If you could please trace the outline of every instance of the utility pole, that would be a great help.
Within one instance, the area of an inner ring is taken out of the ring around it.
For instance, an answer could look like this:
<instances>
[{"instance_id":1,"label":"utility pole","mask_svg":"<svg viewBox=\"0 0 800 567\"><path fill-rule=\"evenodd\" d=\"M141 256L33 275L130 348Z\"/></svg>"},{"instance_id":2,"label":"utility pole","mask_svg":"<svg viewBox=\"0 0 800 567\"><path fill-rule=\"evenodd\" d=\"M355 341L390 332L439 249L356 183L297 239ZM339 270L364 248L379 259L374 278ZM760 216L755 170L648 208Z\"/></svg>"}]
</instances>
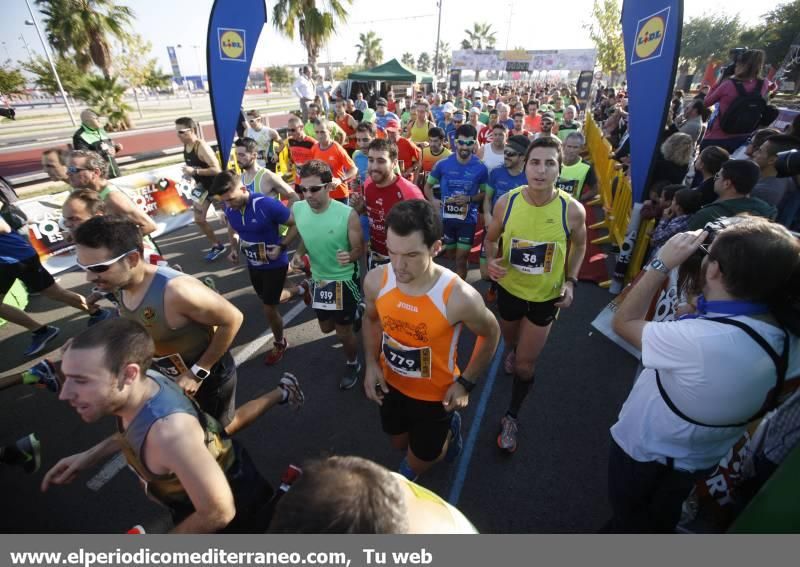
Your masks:
<instances>
[{"instance_id":1,"label":"utility pole","mask_svg":"<svg viewBox=\"0 0 800 567\"><path fill-rule=\"evenodd\" d=\"M438 74L439 60L440 36L441 22L442 6L443 0L437 0L438 10L438 18L437 31L435 51L434 66L434 78ZM437 87L434 83L434 89Z\"/></svg>"}]
</instances>

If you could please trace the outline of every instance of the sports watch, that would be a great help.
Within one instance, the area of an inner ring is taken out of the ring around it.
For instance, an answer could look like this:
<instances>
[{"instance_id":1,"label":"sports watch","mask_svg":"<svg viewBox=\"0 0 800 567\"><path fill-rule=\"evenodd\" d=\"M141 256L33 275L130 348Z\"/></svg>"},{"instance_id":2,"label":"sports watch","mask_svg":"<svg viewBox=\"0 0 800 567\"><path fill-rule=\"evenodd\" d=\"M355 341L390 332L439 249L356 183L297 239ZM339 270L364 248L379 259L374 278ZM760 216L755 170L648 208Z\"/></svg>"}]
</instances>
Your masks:
<instances>
[{"instance_id":1,"label":"sports watch","mask_svg":"<svg viewBox=\"0 0 800 567\"><path fill-rule=\"evenodd\" d=\"M666 275L669 274L670 270L663 262L660 258L654 258L645 268L646 271L650 271L654 270Z\"/></svg>"},{"instance_id":2,"label":"sports watch","mask_svg":"<svg viewBox=\"0 0 800 567\"><path fill-rule=\"evenodd\" d=\"M474 388L476 384L466 379L462 376L458 376L456 382L460 384L466 391L469 394Z\"/></svg>"},{"instance_id":3,"label":"sports watch","mask_svg":"<svg viewBox=\"0 0 800 567\"><path fill-rule=\"evenodd\" d=\"M210 375L210 371L201 367L197 363L191 367L191 371L197 379L198 381L202 381L206 379Z\"/></svg>"}]
</instances>

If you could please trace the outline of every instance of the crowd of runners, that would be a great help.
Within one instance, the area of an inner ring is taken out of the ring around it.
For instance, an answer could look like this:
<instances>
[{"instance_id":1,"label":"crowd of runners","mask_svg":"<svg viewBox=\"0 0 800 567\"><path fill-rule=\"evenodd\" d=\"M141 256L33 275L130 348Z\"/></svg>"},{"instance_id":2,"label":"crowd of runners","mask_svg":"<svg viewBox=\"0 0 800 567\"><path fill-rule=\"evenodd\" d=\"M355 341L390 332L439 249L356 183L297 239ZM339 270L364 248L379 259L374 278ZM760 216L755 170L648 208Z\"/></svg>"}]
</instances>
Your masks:
<instances>
[{"instance_id":1,"label":"crowd of runners","mask_svg":"<svg viewBox=\"0 0 800 567\"><path fill-rule=\"evenodd\" d=\"M311 463L286 496L274 491L234 436L276 405L302 406L305 397L298 377L285 371L274 390L236 406L237 370L230 349L246 315L212 287L168 262L150 235L157 227L112 180L113 143L88 111L83 122L98 140L96 149L45 151L42 164L51 177L66 181L73 189L63 206L63 223L75 245L78 265L94 288L87 298L59 287L15 223L0 219L1 294L19 278L31 293L41 293L87 313L89 327L20 375L3 379L0 388L32 383L46 388L73 407L85 423L116 415L119 432L86 451L60 459L42 478L43 491L70 481L120 450L151 496L169 508L177 532L264 531L290 532L339 531L474 532L464 515L413 482L439 462L453 463L462 451L461 414L503 340L508 410L496 417L498 451L517 452L524 404L534 385L536 366L560 310L571 307L586 266L588 204L597 194L597 179L585 156L581 107L572 89L543 84L454 93L376 98L373 110L362 100L337 100L330 109L308 100L302 115L290 118L285 140L256 112L246 112L242 135L235 141L235 168L225 169L190 117L175 120L176 134L184 146L184 177L194 180L194 221L209 246L205 261L244 262L274 341L262 360L268 368L277 364L291 348L279 307L285 302L302 301L315 312L321 334L335 333L344 359L328 366L344 392L362 383L366 401L380 405L380 425L394 448L405 451L391 472L360 457L327 459ZM40 355L60 330L5 304L0 316L31 331L30 356ZM37 470L41 447L32 433L0 451L3 462ZM653 193L659 213L669 222L689 213L680 189L662 186ZM625 100L603 90L594 109L623 131L617 144L624 147ZM751 172L724 164L713 191L740 193ZM457 355L464 327L476 338L467 365L459 367ZM359 520L340 513L358 501L384 502ZM467 279L470 263L480 265L480 278L491 282L482 296ZM676 224L659 240L669 252ZM711 161L700 156L712 176ZM217 236L224 224L227 238Z\"/></svg>"}]
</instances>

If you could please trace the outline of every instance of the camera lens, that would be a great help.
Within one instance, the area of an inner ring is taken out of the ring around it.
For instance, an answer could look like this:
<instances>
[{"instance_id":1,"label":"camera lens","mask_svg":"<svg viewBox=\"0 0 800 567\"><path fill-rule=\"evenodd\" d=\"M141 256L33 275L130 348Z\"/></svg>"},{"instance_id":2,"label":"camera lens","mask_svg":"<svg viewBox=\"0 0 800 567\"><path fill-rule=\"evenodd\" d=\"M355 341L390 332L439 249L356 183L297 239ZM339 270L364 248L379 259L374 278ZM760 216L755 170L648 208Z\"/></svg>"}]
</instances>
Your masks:
<instances>
[{"instance_id":1,"label":"camera lens","mask_svg":"<svg viewBox=\"0 0 800 567\"><path fill-rule=\"evenodd\" d=\"M777 153L777 159L775 166L777 173L777 177L790 177L800 174L800 151L794 149Z\"/></svg>"}]
</instances>

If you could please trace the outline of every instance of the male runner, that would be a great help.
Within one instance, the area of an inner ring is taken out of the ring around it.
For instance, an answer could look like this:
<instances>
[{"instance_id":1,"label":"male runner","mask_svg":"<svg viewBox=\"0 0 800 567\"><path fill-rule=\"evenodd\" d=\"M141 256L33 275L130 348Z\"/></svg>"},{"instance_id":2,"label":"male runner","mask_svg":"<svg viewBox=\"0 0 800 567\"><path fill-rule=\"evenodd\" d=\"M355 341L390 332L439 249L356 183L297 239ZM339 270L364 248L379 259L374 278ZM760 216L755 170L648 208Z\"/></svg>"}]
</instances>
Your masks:
<instances>
[{"instance_id":1,"label":"male runner","mask_svg":"<svg viewBox=\"0 0 800 567\"><path fill-rule=\"evenodd\" d=\"M330 197L333 175L327 164L318 160L311 160L301 167L299 173L301 180L299 190L306 198L292 207L292 215L303 242L299 245L292 261L294 265L306 250L310 259L313 282L312 303L322 332L327 334L335 330L337 336L342 343L346 361L346 371L339 383L340 389L351 389L357 382L361 367L358 357L358 343L355 335L354 324L359 316L359 303L361 299L356 264L363 253L363 234L357 213L350 207Z\"/></svg>"},{"instance_id":2,"label":"male runner","mask_svg":"<svg viewBox=\"0 0 800 567\"><path fill-rule=\"evenodd\" d=\"M397 162L403 178L414 180L419 169L421 156L421 150L416 144L407 138L401 136L399 122L395 120L388 120L385 127L386 139L397 147Z\"/></svg>"},{"instance_id":3,"label":"male runner","mask_svg":"<svg viewBox=\"0 0 800 567\"><path fill-rule=\"evenodd\" d=\"M51 181L68 182L67 169L67 162L69 151L59 148L51 148L42 152L41 162L43 170Z\"/></svg>"},{"instance_id":4,"label":"male runner","mask_svg":"<svg viewBox=\"0 0 800 567\"><path fill-rule=\"evenodd\" d=\"M359 213L366 212L370 222L370 247L368 263L368 269L388 263L389 259L386 247L386 227L385 220L393 205L401 201L411 199L424 199L424 196L417 186L395 172L398 158L398 147L388 139L377 139L370 143L368 154L369 179L365 182L363 194L351 194L351 206Z\"/></svg>"},{"instance_id":5,"label":"male runner","mask_svg":"<svg viewBox=\"0 0 800 567\"><path fill-rule=\"evenodd\" d=\"M563 161L560 174L556 184L557 188L567 192L580 202L585 203L593 199L597 192L597 178L591 165L583 161L580 155L584 147L585 139L581 132L573 132L565 137L563 145Z\"/></svg>"},{"instance_id":6,"label":"male runner","mask_svg":"<svg viewBox=\"0 0 800 567\"><path fill-rule=\"evenodd\" d=\"M261 161L267 169L274 172L278 161L278 157L283 149L285 143L280 137L279 132L269 126L269 119L266 115L262 117L259 111L254 109L247 112L247 128L243 136L255 140L257 147L257 159Z\"/></svg>"},{"instance_id":7,"label":"male runner","mask_svg":"<svg viewBox=\"0 0 800 567\"><path fill-rule=\"evenodd\" d=\"M332 172L335 183L330 192L330 197L346 204L349 194L348 183L356 179L358 173L354 163L344 148L337 142L331 139L331 134L325 121L317 119L314 123L317 142L312 149L311 159L322 161L328 165Z\"/></svg>"},{"instance_id":8,"label":"male runner","mask_svg":"<svg viewBox=\"0 0 800 567\"><path fill-rule=\"evenodd\" d=\"M486 249L490 277L499 283L498 305L501 328L507 353L504 366L506 372L514 375L511 403L501 422L501 432L497 439L498 447L512 453L517 449L518 415L523 401L533 384L535 364L543 348L559 309L572 304L578 274L586 248L585 212L582 205L568 194L555 187L562 159L561 142L553 136L532 141L525 155L525 169L527 185L511 191L497 200L487 234ZM498 255L498 242L502 236L502 252Z\"/></svg>"},{"instance_id":9,"label":"male runner","mask_svg":"<svg viewBox=\"0 0 800 567\"><path fill-rule=\"evenodd\" d=\"M91 468L118 451L122 451L129 465L140 478L148 496L166 506L172 514L175 533L199 533L257 531L267 519L259 516L260 509L272 495L272 490L255 468L248 454L225 436L220 425L212 416L204 414L175 384L161 375L147 370L155 350L153 340L139 323L123 319L109 321L75 337L68 346L61 362L65 379L58 397L74 407L84 422L93 423L110 414L117 418L118 432L86 451L62 459L46 473L41 485L42 492L52 485L71 483L79 472Z\"/></svg>"},{"instance_id":10,"label":"male runner","mask_svg":"<svg viewBox=\"0 0 800 567\"><path fill-rule=\"evenodd\" d=\"M424 187L427 177L430 173L437 162L450 156L453 153L444 145L445 139L444 131L437 127L428 129L428 142L426 146L422 148L421 168L422 174L418 181L418 186ZM433 192L434 198L441 199L440 184L433 185Z\"/></svg>"},{"instance_id":11,"label":"male runner","mask_svg":"<svg viewBox=\"0 0 800 567\"><path fill-rule=\"evenodd\" d=\"M316 140L305 133L302 120L299 117L293 116L288 120L287 131L287 144L289 148L289 156L295 170L295 190L299 188L300 179L299 174L299 169L303 164L312 159L312 150L316 144Z\"/></svg>"},{"instance_id":12,"label":"male runner","mask_svg":"<svg viewBox=\"0 0 800 567\"><path fill-rule=\"evenodd\" d=\"M278 388L249 402L235 412L236 367L229 348L243 320L243 314L228 301L193 277L164 266L154 266L143 262L141 237L135 225L127 220L98 216L83 223L75 234L78 265L87 272L87 279L101 291L115 293L121 317L141 322L154 340L156 357L152 365L161 373L175 381L187 394L193 396L203 410L221 423L230 436L247 425L275 404L303 398L301 393L295 396L292 388L300 389L296 382L290 387Z\"/></svg>"},{"instance_id":13,"label":"male runner","mask_svg":"<svg viewBox=\"0 0 800 567\"><path fill-rule=\"evenodd\" d=\"M427 179L424 189L425 197L441 209L444 228L444 245L451 257L455 256L456 273L466 281L469 254L473 244L478 215L478 203L482 202L484 196L483 189L488 178L487 168L473 153L476 134L475 130L469 123L460 126L456 132L456 153L448 158L437 162ZM433 194L433 186L438 183L441 187L441 201L436 203Z\"/></svg>"},{"instance_id":14,"label":"male runner","mask_svg":"<svg viewBox=\"0 0 800 567\"><path fill-rule=\"evenodd\" d=\"M476 155L484 164L489 172L503 165L504 159L505 144L508 137L508 130L504 124L498 122L489 127L493 133L490 142L479 147Z\"/></svg>"},{"instance_id":15,"label":"male runner","mask_svg":"<svg viewBox=\"0 0 800 567\"><path fill-rule=\"evenodd\" d=\"M380 405L383 430L391 437L393 447L408 450L398 471L412 481L444 457L450 463L459 455L462 445L459 410L467 406L470 392L485 371L495 351L499 338L499 328L495 317L483 304L476 290L452 272L434 263L433 259L441 249L442 225L436 210L430 203L417 199L396 203L387 217L387 247L392 263L370 271L365 279L366 314L364 336L366 370L364 387L367 397ZM463 324L477 337L469 363L462 373L457 364L457 346Z\"/></svg>"},{"instance_id":16,"label":"male runner","mask_svg":"<svg viewBox=\"0 0 800 567\"><path fill-rule=\"evenodd\" d=\"M210 262L215 260L225 252L225 246L215 235L206 218L211 202L208 198L208 191L215 176L222 171L216 156L208 143L198 137L199 127L193 119L188 117L182 117L175 120L177 136L184 146L183 154L185 165L183 169L184 176L193 178L197 186L191 195L194 202L194 221L199 230L211 242L212 247L206 255L205 260Z\"/></svg>"},{"instance_id":17,"label":"male runner","mask_svg":"<svg viewBox=\"0 0 800 567\"><path fill-rule=\"evenodd\" d=\"M286 184L280 176L258 164L258 146L255 140L246 137L237 139L234 144L237 162L241 170L241 182L250 193L263 195L279 200L288 202L289 206L300 198L290 186Z\"/></svg>"}]
</instances>

